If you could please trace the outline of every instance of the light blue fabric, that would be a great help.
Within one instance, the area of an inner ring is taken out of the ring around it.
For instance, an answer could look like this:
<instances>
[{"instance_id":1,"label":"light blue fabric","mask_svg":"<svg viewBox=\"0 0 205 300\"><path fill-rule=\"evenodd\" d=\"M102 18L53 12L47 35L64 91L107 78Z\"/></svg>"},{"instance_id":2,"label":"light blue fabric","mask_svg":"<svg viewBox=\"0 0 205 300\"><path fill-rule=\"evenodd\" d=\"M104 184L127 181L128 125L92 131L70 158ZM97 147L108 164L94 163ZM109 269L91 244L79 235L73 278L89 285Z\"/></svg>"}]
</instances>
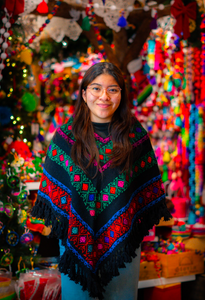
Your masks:
<instances>
[{"instance_id":1,"label":"light blue fabric","mask_svg":"<svg viewBox=\"0 0 205 300\"><path fill-rule=\"evenodd\" d=\"M137 256L133 259L132 263L127 263L125 268L119 269L120 275L113 278L109 284L105 288L106 292L104 294L104 300L137 300L138 286L139 275L140 261L140 247L136 252ZM89 297L88 291L82 291L82 287L80 285L69 279L68 275L61 274L61 278L62 296L61 300L92 300L94 299ZM60 256L64 253L65 249L60 242Z\"/></svg>"}]
</instances>

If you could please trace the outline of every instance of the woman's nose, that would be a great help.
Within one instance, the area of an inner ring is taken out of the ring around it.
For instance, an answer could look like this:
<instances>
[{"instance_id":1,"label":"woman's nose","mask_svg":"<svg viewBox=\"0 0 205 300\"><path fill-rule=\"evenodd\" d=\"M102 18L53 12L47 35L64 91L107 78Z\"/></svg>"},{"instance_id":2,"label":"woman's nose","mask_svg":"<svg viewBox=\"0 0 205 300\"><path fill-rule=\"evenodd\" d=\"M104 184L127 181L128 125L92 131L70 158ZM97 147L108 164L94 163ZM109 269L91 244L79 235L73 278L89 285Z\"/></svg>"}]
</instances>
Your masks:
<instances>
[{"instance_id":1,"label":"woman's nose","mask_svg":"<svg viewBox=\"0 0 205 300\"><path fill-rule=\"evenodd\" d=\"M102 92L102 96L101 94L100 98L107 98L105 99L109 98L110 100L110 97L106 88L104 88Z\"/></svg>"}]
</instances>

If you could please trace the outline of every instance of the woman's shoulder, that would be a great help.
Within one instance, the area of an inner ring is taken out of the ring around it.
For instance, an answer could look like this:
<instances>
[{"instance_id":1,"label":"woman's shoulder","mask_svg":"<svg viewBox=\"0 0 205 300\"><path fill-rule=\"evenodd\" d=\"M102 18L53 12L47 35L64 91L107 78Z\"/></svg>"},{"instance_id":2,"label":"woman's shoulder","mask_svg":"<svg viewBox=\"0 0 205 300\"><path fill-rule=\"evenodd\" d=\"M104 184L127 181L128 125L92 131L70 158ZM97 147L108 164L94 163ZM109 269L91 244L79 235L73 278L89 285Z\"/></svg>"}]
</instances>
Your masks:
<instances>
[{"instance_id":1,"label":"woman's shoulder","mask_svg":"<svg viewBox=\"0 0 205 300\"><path fill-rule=\"evenodd\" d=\"M70 136L72 133L72 129L73 117L70 117L67 121L56 130L56 132L62 136L65 134L65 135Z\"/></svg>"},{"instance_id":2,"label":"woman's shoulder","mask_svg":"<svg viewBox=\"0 0 205 300\"><path fill-rule=\"evenodd\" d=\"M70 116L69 120L57 129L53 138L53 141L58 142L56 141L60 142L62 139L64 140L70 144L73 144L75 140L73 135L72 132L72 128L73 118L71 117Z\"/></svg>"},{"instance_id":3,"label":"woman's shoulder","mask_svg":"<svg viewBox=\"0 0 205 300\"><path fill-rule=\"evenodd\" d=\"M147 132L145 128L143 126L135 116L134 117L133 115L132 120L131 132L138 133L147 134Z\"/></svg>"}]
</instances>

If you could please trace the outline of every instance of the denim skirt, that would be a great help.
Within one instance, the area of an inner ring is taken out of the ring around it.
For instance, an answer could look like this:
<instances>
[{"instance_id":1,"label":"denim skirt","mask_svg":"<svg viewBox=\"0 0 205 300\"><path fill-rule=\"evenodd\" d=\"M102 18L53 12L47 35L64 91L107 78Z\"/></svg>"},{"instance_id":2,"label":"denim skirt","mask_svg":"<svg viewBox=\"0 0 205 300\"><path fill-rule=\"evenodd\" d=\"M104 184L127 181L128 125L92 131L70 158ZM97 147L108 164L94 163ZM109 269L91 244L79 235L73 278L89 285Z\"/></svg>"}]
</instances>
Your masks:
<instances>
[{"instance_id":1,"label":"denim skirt","mask_svg":"<svg viewBox=\"0 0 205 300\"><path fill-rule=\"evenodd\" d=\"M105 288L105 292L103 294L105 300L137 300L138 288L139 273L140 263L140 256L141 250L139 247L136 251L137 256L133 259L131 263L126 263L126 268L120 268L119 271L120 275L112 279ZM73 281L69 279L68 275L61 274L61 284L62 296L61 300L98 300L98 298L90 298L88 291L83 291L81 285L77 284ZM62 256L66 248L60 243L60 256Z\"/></svg>"}]
</instances>

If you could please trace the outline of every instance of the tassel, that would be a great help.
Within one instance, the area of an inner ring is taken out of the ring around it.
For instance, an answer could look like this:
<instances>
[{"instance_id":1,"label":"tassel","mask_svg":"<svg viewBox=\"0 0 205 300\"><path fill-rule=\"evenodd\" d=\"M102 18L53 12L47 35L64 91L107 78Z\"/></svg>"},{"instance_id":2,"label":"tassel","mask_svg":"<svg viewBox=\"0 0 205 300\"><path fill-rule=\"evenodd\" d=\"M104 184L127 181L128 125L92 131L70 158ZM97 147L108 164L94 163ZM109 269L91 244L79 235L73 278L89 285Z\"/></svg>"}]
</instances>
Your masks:
<instances>
[{"instance_id":1,"label":"tassel","mask_svg":"<svg viewBox=\"0 0 205 300\"><path fill-rule=\"evenodd\" d=\"M39 13L43 14L47 14L48 12L48 7L47 3L43 0L37 7L36 9Z\"/></svg>"}]
</instances>

